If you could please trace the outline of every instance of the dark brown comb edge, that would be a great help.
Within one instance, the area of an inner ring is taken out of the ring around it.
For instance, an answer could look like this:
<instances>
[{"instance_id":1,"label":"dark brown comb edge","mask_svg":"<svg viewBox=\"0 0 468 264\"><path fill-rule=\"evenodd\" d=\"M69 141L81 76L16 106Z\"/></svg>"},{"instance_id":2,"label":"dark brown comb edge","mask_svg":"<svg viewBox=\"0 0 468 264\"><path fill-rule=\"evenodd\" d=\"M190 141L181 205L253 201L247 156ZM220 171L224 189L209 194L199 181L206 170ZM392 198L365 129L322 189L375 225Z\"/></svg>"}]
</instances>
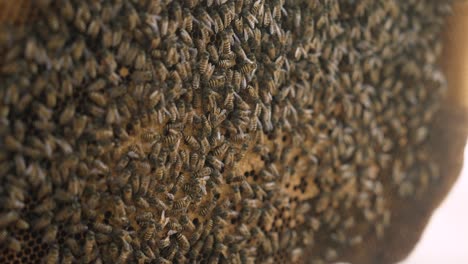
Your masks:
<instances>
[{"instance_id":1,"label":"dark brown comb edge","mask_svg":"<svg viewBox=\"0 0 468 264\"><path fill-rule=\"evenodd\" d=\"M444 33L445 45L441 63L449 85L448 96L449 103L468 107L468 47L467 49L468 37L466 34L466 28L468 28L468 2L459 2L454 5L454 15L447 19L446 24L446 29Z\"/></svg>"},{"instance_id":2,"label":"dark brown comb edge","mask_svg":"<svg viewBox=\"0 0 468 264\"><path fill-rule=\"evenodd\" d=\"M438 113L437 121L432 129L433 136L431 144L433 150L431 154L439 161L440 171L443 172L440 179L432 183L423 197L413 197L410 199L395 198L396 194L390 202L392 214L392 223L386 231L384 238L379 240L375 236L367 237L365 247L357 248L345 254L342 259L352 263L395 263L404 259L413 249L419 240L430 218L433 213L444 199L457 179L463 164L463 152L467 137L468 131L468 109L457 106L451 106L447 103Z\"/></svg>"},{"instance_id":3,"label":"dark brown comb edge","mask_svg":"<svg viewBox=\"0 0 468 264\"><path fill-rule=\"evenodd\" d=\"M446 22L446 30L442 33L445 40L441 61L448 83L449 89L445 100L434 121L431 133L431 156L438 161L441 173L440 179L432 183L423 197L413 197L409 199L402 199L396 198L389 201L392 214L392 223L387 230L383 239L378 239L374 236L365 238L365 246L358 248L351 249L343 255L342 260L353 263L395 263L403 260L415 247L432 215L442 202L458 178L463 164L463 155L468 133L468 80L467 76L468 68L468 49L466 45L468 38L463 32L468 24L468 3L454 3L454 15L448 18ZM398 197L395 193L394 197Z\"/></svg>"}]
</instances>

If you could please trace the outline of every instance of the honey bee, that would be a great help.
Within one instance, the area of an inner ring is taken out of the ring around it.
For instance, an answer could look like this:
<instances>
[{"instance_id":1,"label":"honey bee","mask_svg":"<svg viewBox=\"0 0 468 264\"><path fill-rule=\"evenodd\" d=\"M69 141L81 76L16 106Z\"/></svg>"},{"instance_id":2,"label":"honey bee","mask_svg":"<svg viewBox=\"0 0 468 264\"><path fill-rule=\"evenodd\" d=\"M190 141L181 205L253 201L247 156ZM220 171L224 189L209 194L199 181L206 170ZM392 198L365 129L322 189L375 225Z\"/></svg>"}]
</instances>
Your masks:
<instances>
[{"instance_id":1,"label":"honey bee","mask_svg":"<svg viewBox=\"0 0 468 264\"><path fill-rule=\"evenodd\" d=\"M178 200L174 201L173 208L176 210L183 210L187 208L190 204L191 202L189 197L185 197Z\"/></svg>"},{"instance_id":2,"label":"honey bee","mask_svg":"<svg viewBox=\"0 0 468 264\"><path fill-rule=\"evenodd\" d=\"M236 17L234 20L234 22L233 27L236 33L239 34L243 33L244 31L244 26L243 19L240 17Z\"/></svg>"},{"instance_id":3,"label":"honey bee","mask_svg":"<svg viewBox=\"0 0 468 264\"><path fill-rule=\"evenodd\" d=\"M183 234L179 232L179 233L176 234L176 239L180 248L183 252L187 252L190 247L190 244L188 240Z\"/></svg>"},{"instance_id":4,"label":"honey bee","mask_svg":"<svg viewBox=\"0 0 468 264\"><path fill-rule=\"evenodd\" d=\"M222 111L215 111L213 115L210 115L213 127L216 128L226 120L227 116L227 112L224 108Z\"/></svg>"},{"instance_id":5,"label":"honey bee","mask_svg":"<svg viewBox=\"0 0 468 264\"><path fill-rule=\"evenodd\" d=\"M183 19L182 28L186 30L188 32L192 32L193 28L193 23L194 19L189 9L185 8L183 10ZM193 0L192 2L194 2Z\"/></svg>"},{"instance_id":6,"label":"honey bee","mask_svg":"<svg viewBox=\"0 0 468 264\"><path fill-rule=\"evenodd\" d=\"M220 16L216 11L213 11L211 16L213 19L213 25L214 31L215 33L219 33L220 31L224 30L225 26L224 27L223 21Z\"/></svg>"},{"instance_id":7,"label":"honey bee","mask_svg":"<svg viewBox=\"0 0 468 264\"><path fill-rule=\"evenodd\" d=\"M128 170L124 171L125 167L126 168L130 161L130 157L126 155L123 155L119 160L116 166L116 168L117 170L122 172L122 174L125 174L124 179L128 179L130 171Z\"/></svg>"},{"instance_id":8,"label":"honey bee","mask_svg":"<svg viewBox=\"0 0 468 264\"><path fill-rule=\"evenodd\" d=\"M202 124L203 126L202 131L203 135L207 136L211 134L212 128L212 127L209 120L204 116L202 116Z\"/></svg>"},{"instance_id":9,"label":"honey bee","mask_svg":"<svg viewBox=\"0 0 468 264\"><path fill-rule=\"evenodd\" d=\"M225 257L227 257L228 247L222 243L220 242L216 242L214 246L214 248L215 252L220 254L224 256Z\"/></svg>"},{"instance_id":10,"label":"honey bee","mask_svg":"<svg viewBox=\"0 0 468 264\"><path fill-rule=\"evenodd\" d=\"M166 170L164 166L159 166L156 170L155 175L156 179L160 181L163 180L164 176L165 176Z\"/></svg>"},{"instance_id":11,"label":"honey bee","mask_svg":"<svg viewBox=\"0 0 468 264\"><path fill-rule=\"evenodd\" d=\"M140 18L137 12L134 8L128 8L126 16L128 20L128 25L130 30L136 29L135 28L136 26L141 23Z\"/></svg>"},{"instance_id":12,"label":"honey bee","mask_svg":"<svg viewBox=\"0 0 468 264\"><path fill-rule=\"evenodd\" d=\"M199 148L200 150L200 144L198 142L195 138L196 137L190 136L185 136L184 138L185 142L189 145L191 149L197 151Z\"/></svg>"},{"instance_id":13,"label":"honey bee","mask_svg":"<svg viewBox=\"0 0 468 264\"><path fill-rule=\"evenodd\" d=\"M133 173L129 170L131 169L123 169L122 172L121 172L117 174L116 183L120 186L125 186L130 178L132 174Z\"/></svg>"},{"instance_id":14,"label":"honey bee","mask_svg":"<svg viewBox=\"0 0 468 264\"><path fill-rule=\"evenodd\" d=\"M208 69L208 63L210 55L209 53L205 51L200 55L200 59L198 63L198 65L199 73L203 76L205 75Z\"/></svg>"},{"instance_id":15,"label":"honey bee","mask_svg":"<svg viewBox=\"0 0 468 264\"><path fill-rule=\"evenodd\" d=\"M240 189L238 185L234 185L232 188L234 195L233 200L235 204L239 204L241 202L242 198L240 191Z\"/></svg>"},{"instance_id":16,"label":"honey bee","mask_svg":"<svg viewBox=\"0 0 468 264\"><path fill-rule=\"evenodd\" d=\"M130 184L126 184L123 189L123 198L126 204L131 204L132 200L133 189L131 185Z\"/></svg>"},{"instance_id":17,"label":"honey bee","mask_svg":"<svg viewBox=\"0 0 468 264\"><path fill-rule=\"evenodd\" d=\"M190 231L194 231L196 227L195 226L188 216L184 214L184 215L181 216L180 221L181 224L183 228L188 230Z\"/></svg>"},{"instance_id":18,"label":"honey bee","mask_svg":"<svg viewBox=\"0 0 468 264\"><path fill-rule=\"evenodd\" d=\"M216 151L212 152L217 156L208 155L207 157L207 161L212 165L214 169L219 170L220 170L224 167L224 163L220 160L217 158L215 157L219 156L215 154L219 153L220 152L226 151L228 146L226 145L224 145L219 147L219 148L223 148Z\"/></svg>"},{"instance_id":19,"label":"honey bee","mask_svg":"<svg viewBox=\"0 0 468 264\"><path fill-rule=\"evenodd\" d=\"M100 174L107 174L109 172L109 168L105 163L98 159L95 159L93 162L93 172Z\"/></svg>"},{"instance_id":20,"label":"honey bee","mask_svg":"<svg viewBox=\"0 0 468 264\"><path fill-rule=\"evenodd\" d=\"M43 242L46 243L54 242L56 239L58 231L58 227L56 225L52 225L52 226L47 227L43 236L42 239Z\"/></svg>"},{"instance_id":21,"label":"honey bee","mask_svg":"<svg viewBox=\"0 0 468 264\"><path fill-rule=\"evenodd\" d=\"M140 145L138 144L131 144L133 145L129 145L127 151L128 149L127 155L131 158L135 159L139 159L139 158L144 155L142 154L143 152Z\"/></svg>"},{"instance_id":22,"label":"honey bee","mask_svg":"<svg viewBox=\"0 0 468 264\"><path fill-rule=\"evenodd\" d=\"M136 263L141 264L147 263L148 258L141 250L137 250L134 252L134 256L136 260Z\"/></svg>"},{"instance_id":23,"label":"honey bee","mask_svg":"<svg viewBox=\"0 0 468 264\"><path fill-rule=\"evenodd\" d=\"M36 111L38 116L43 119L48 120L51 118L51 113L52 115L51 109L50 109L46 106L45 105L40 103L36 103L35 106Z\"/></svg>"},{"instance_id":24,"label":"honey bee","mask_svg":"<svg viewBox=\"0 0 468 264\"><path fill-rule=\"evenodd\" d=\"M116 47L120 45L123 37L123 30L121 26L122 25L117 24L112 30L112 47Z\"/></svg>"},{"instance_id":25,"label":"honey bee","mask_svg":"<svg viewBox=\"0 0 468 264\"><path fill-rule=\"evenodd\" d=\"M141 195L146 195L147 192L149 187L150 181L150 176L149 174L151 169L148 162L143 162L139 169L140 177L140 182L139 191Z\"/></svg>"},{"instance_id":26,"label":"honey bee","mask_svg":"<svg viewBox=\"0 0 468 264\"><path fill-rule=\"evenodd\" d=\"M258 16L260 14L258 13L263 13L264 3L264 1L260 0L258 0L253 3L253 4L250 11L254 16Z\"/></svg>"},{"instance_id":27,"label":"honey bee","mask_svg":"<svg viewBox=\"0 0 468 264\"><path fill-rule=\"evenodd\" d=\"M202 77L204 81L205 82L209 82L210 79L211 81L214 71L215 73L215 66L210 63L208 63L207 69L204 75L202 75Z\"/></svg>"},{"instance_id":28,"label":"honey bee","mask_svg":"<svg viewBox=\"0 0 468 264\"><path fill-rule=\"evenodd\" d=\"M157 259L156 263L165 264L170 264L173 262L169 260L165 258L164 258L161 256L160 255Z\"/></svg>"},{"instance_id":29,"label":"honey bee","mask_svg":"<svg viewBox=\"0 0 468 264\"><path fill-rule=\"evenodd\" d=\"M111 260L115 260L114 261L118 259L119 255L119 249L117 245L113 242L111 242L108 247L108 250Z\"/></svg>"},{"instance_id":30,"label":"honey bee","mask_svg":"<svg viewBox=\"0 0 468 264\"><path fill-rule=\"evenodd\" d=\"M150 208L150 204L146 199L141 196L137 196L134 200L135 200L135 204L139 207L145 209L146 209Z\"/></svg>"},{"instance_id":31,"label":"honey bee","mask_svg":"<svg viewBox=\"0 0 468 264\"><path fill-rule=\"evenodd\" d=\"M224 5L222 5L220 9L221 15L223 19L223 23L225 27L229 26L234 19L236 14L235 11L237 8L234 3L230 2L228 4ZM242 6L242 3L241 3L237 5L240 6L238 5ZM244 1L239 1L242 2Z\"/></svg>"},{"instance_id":32,"label":"honey bee","mask_svg":"<svg viewBox=\"0 0 468 264\"><path fill-rule=\"evenodd\" d=\"M144 254L145 255L150 259L155 259L156 257L156 255L150 246L146 244L143 244L141 248L141 249Z\"/></svg>"},{"instance_id":33,"label":"honey bee","mask_svg":"<svg viewBox=\"0 0 468 264\"><path fill-rule=\"evenodd\" d=\"M234 92L231 86L231 89L227 90L230 92L228 92L224 101L224 107L225 107L227 111L232 111L234 108Z\"/></svg>"},{"instance_id":34,"label":"honey bee","mask_svg":"<svg viewBox=\"0 0 468 264\"><path fill-rule=\"evenodd\" d=\"M169 235L167 236L166 237L161 239L157 242L158 246L159 249L163 249L169 247L171 244L170 236Z\"/></svg>"},{"instance_id":35,"label":"honey bee","mask_svg":"<svg viewBox=\"0 0 468 264\"><path fill-rule=\"evenodd\" d=\"M227 153L224 159L224 163L226 167L230 168L234 165L235 159L235 150L232 148L230 148L227 152Z\"/></svg>"},{"instance_id":36,"label":"honey bee","mask_svg":"<svg viewBox=\"0 0 468 264\"><path fill-rule=\"evenodd\" d=\"M68 238L65 240L65 244L70 251L71 251L73 255L80 255L81 253L81 248L76 240L72 238Z\"/></svg>"},{"instance_id":37,"label":"honey bee","mask_svg":"<svg viewBox=\"0 0 468 264\"><path fill-rule=\"evenodd\" d=\"M172 129L170 129L168 135L163 138L163 143L167 145L177 145L180 141L181 133Z\"/></svg>"},{"instance_id":38,"label":"honey bee","mask_svg":"<svg viewBox=\"0 0 468 264\"><path fill-rule=\"evenodd\" d=\"M121 117L116 105L114 104L112 104L108 109L106 119L106 123L109 124L120 124L122 121L122 117Z\"/></svg>"},{"instance_id":39,"label":"honey bee","mask_svg":"<svg viewBox=\"0 0 468 264\"><path fill-rule=\"evenodd\" d=\"M72 206L72 213L70 218L70 222L73 223L79 223L80 219L81 221L82 214L81 205L77 202L73 202L71 206ZM71 199L70 199L66 201L71 201Z\"/></svg>"},{"instance_id":40,"label":"honey bee","mask_svg":"<svg viewBox=\"0 0 468 264\"><path fill-rule=\"evenodd\" d=\"M156 230L156 227L154 223L148 222L147 222L146 226L143 231L142 237L144 241L146 241L150 240L153 236Z\"/></svg>"},{"instance_id":41,"label":"honey bee","mask_svg":"<svg viewBox=\"0 0 468 264\"><path fill-rule=\"evenodd\" d=\"M75 259L70 249L66 247L66 248L63 249L62 259L62 263L65 264L72 264Z\"/></svg>"},{"instance_id":42,"label":"honey bee","mask_svg":"<svg viewBox=\"0 0 468 264\"><path fill-rule=\"evenodd\" d=\"M116 261L117 264L120 264L127 263L127 260L133 250L130 244L122 238L121 240L122 242L122 246L119 257L118 258Z\"/></svg>"},{"instance_id":43,"label":"honey bee","mask_svg":"<svg viewBox=\"0 0 468 264\"><path fill-rule=\"evenodd\" d=\"M245 197L252 198L254 196L254 192L252 187L251 186L248 182L244 180L244 181L241 182L241 191ZM255 201L261 201L261 199L257 200Z\"/></svg>"},{"instance_id":44,"label":"honey bee","mask_svg":"<svg viewBox=\"0 0 468 264\"><path fill-rule=\"evenodd\" d=\"M144 70L147 65L147 62L145 53L142 52L137 55L135 60L134 63L134 68L137 70Z\"/></svg>"},{"instance_id":45,"label":"honey bee","mask_svg":"<svg viewBox=\"0 0 468 264\"><path fill-rule=\"evenodd\" d=\"M94 224L93 222L93 229L98 232L101 233L106 234L110 234L112 231L112 226L102 223L95 222Z\"/></svg>"},{"instance_id":46,"label":"honey bee","mask_svg":"<svg viewBox=\"0 0 468 264\"><path fill-rule=\"evenodd\" d=\"M212 208L210 207L212 207L211 203L207 203L205 204L200 206L199 213L199 215L205 217L210 213Z\"/></svg>"},{"instance_id":47,"label":"honey bee","mask_svg":"<svg viewBox=\"0 0 468 264\"><path fill-rule=\"evenodd\" d=\"M72 21L75 13L75 10L72 4L68 1L64 1L63 4L60 9L60 13L63 18L69 22Z\"/></svg>"},{"instance_id":48,"label":"honey bee","mask_svg":"<svg viewBox=\"0 0 468 264\"><path fill-rule=\"evenodd\" d=\"M55 221L61 222L66 220L66 219L70 218L73 213L73 210L69 207L62 207L55 215Z\"/></svg>"},{"instance_id":49,"label":"honey bee","mask_svg":"<svg viewBox=\"0 0 468 264\"><path fill-rule=\"evenodd\" d=\"M199 240L202 234L204 229L203 230L204 225L201 223L196 227L195 231L192 234L189 240L190 244L193 245ZM201 239L200 241L202 241Z\"/></svg>"},{"instance_id":50,"label":"honey bee","mask_svg":"<svg viewBox=\"0 0 468 264\"><path fill-rule=\"evenodd\" d=\"M102 37L101 41L102 45L106 48L108 48L112 47L113 43L113 32L110 30L103 29Z\"/></svg>"},{"instance_id":51,"label":"honey bee","mask_svg":"<svg viewBox=\"0 0 468 264\"><path fill-rule=\"evenodd\" d=\"M88 121L88 117L83 115L79 116L73 120L73 131L75 136L78 137L83 134L84 130L86 127Z\"/></svg>"},{"instance_id":52,"label":"honey bee","mask_svg":"<svg viewBox=\"0 0 468 264\"><path fill-rule=\"evenodd\" d=\"M172 261L175 255L177 254L178 250L179 249L177 244L176 241L172 241L174 242L171 242L170 246L163 249L162 252L162 253L167 259Z\"/></svg>"},{"instance_id":53,"label":"honey bee","mask_svg":"<svg viewBox=\"0 0 468 264\"><path fill-rule=\"evenodd\" d=\"M46 257L46 261L44 261L48 264L53 264L58 263L59 257L59 247L57 244L53 244L49 249L48 251L49 251Z\"/></svg>"},{"instance_id":54,"label":"honey bee","mask_svg":"<svg viewBox=\"0 0 468 264\"><path fill-rule=\"evenodd\" d=\"M210 255L213 249L214 241L214 237L211 235L207 237L204 242L203 247L202 249L204 254Z\"/></svg>"},{"instance_id":55,"label":"honey bee","mask_svg":"<svg viewBox=\"0 0 468 264\"><path fill-rule=\"evenodd\" d=\"M205 9L200 9L197 15L197 19L201 22L202 22L209 28L210 28L214 25L212 25L214 22L212 18Z\"/></svg>"},{"instance_id":56,"label":"honey bee","mask_svg":"<svg viewBox=\"0 0 468 264\"><path fill-rule=\"evenodd\" d=\"M7 240L7 248L15 252L20 252L22 248L22 243L18 240L12 237L9 237ZM7 236L6 234L5 236Z\"/></svg>"},{"instance_id":57,"label":"honey bee","mask_svg":"<svg viewBox=\"0 0 468 264\"><path fill-rule=\"evenodd\" d=\"M53 216L51 212L45 212L39 218L34 221L33 220L32 229L35 230L42 230L50 224Z\"/></svg>"},{"instance_id":58,"label":"honey bee","mask_svg":"<svg viewBox=\"0 0 468 264\"><path fill-rule=\"evenodd\" d=\"M211 61L215 63L216 65L219 62L220 56L219 56L217 48L213 45L208 45L207 50L209 54Z\"/></svg>"},{"instance_id":59,"label":"honey bee","mask_svg":"<svg viewBox=\"0 0 468 264\"><path fill-rule=\"evenodd\" d=\"M253 74L256 68L256 64L254 63L249 63L247 62L242 65L241 65L239 69L241 73L246 74L244 75L249 75Z\"/></svg>"},{"instance_id":60,"label":"honey bee","mask_svg":"<svg viewBox=\"0 0 468 264\"><path fill-rule=\"evenodd\" d=\"M236 2L229 4L229 6L228 6L230 10L228 11L233 13L233 15L239 15L245 6L244 5L244 1L242 0L238 1L234 1Z\"/></svg>"},{"instance_id":61,"label":"honey bee","mask_svg":"<svg viewBox=\"0 0 468 264\"><path fill-rule=\"evenodd\" d=\"M211 147L209 142L207 138L205 137L204 136L202 140L200 140L200 144L202 153L207 154Z\"/></svg>"},{"instance_id":62,"label":"honey bee","mask_svg":"<svg viewBox=\"0 0 468 264\"><path fill-rule=\"evenodd\" d=\"M251 228L251 234L255 237L261 241L263 241L266 236L264 233L259 227L255 226Z\"/></svg>"},{"instance_id":63,"label":"honey bee","mask_svg":"<svg viewBox=\"0 0 468 264\"><path fill-rule=\"evenodd\" d=\"M5 213L0 214L0 228L2 228L7 226L12 223L16 221L20 218L19 214L13 211L9 211L11 212Z\"/></svg>"},{"instance_id":64,"label":"honey bee","mask_svg":"<svg viewBox=\"0 0 468 264\"><path fill-rule=\"evenodd\" d=\"M26 230L30 228L30 226L28 222L26 220L22 219L18 219L16 222L15 227L19 229L20 230ZM1 242L1 238L0 240Z\"/></svg>"},{"instance_id":65,"label":"honey bee","mask_svg":"<svg viewBox=\"0 0 468 264\"><path fill-rule=\"evenodd\" d=\"M151 71L147 70L141 70L139 71L134 71L130 76L132 80L136 83L142 83L151 81L153 77L153 73Z\"/></svg>"},{"instance_id":66,"label":"honey bee","mask_svg":"<svg viewBox=\"0 0 468 264\"><path fill-rule=\"evenodd\" d=\"M221 134L219 128L215 128L213 132L209 139L210 146L211 145L214 149L214 147L218 147L225 143L225 137L222 135ZM220 113L223 113L223 115L227 112L223 109L224 110Z\"/></svg>"},{"instance_id":67,"label":"honey bee","mask_svg":"<svg viewBox=\"0 0 468 264\"><path fill-rule=\"evenodd\" d=\"M87 34L91 36L92 38L96 38L99 33L99 32L101 29L101 21L100 21L96 19L94 20L92 20L88 27L87 32Z\"/></svg>"},{"instance_id":68,"label":"honey bee","mask_svg":"<svg viewBox=\"0 0 468 264\"><path fill-rule=\"evenodd\" d=\"M242 16L246 22L247 22L251 29L255 29L255 24L259 23L258 22L257 18L247 10L245 8L243 12L242 10Z\"/></svg>"},{"instance_id":69,"label":"honey bee","mask_svg":"<svg viewBox=\"0 0 468 264\"><path fill-rule=\"evenodd\" d=\"M224 60L219 60L218 65L219 66L222 68L227 69L234 67L236 65L236 61L233 59L222 59Z\"/></svg>"},{"instance_id":70,"label":"honey bee","mask_svg":"<svg viewBox=\"0 0 468 264\"><path fill-rule=\"evenodd\" d=\"M173 232L181 232L183 228L181 224L179 224L179 223L176 219L172 218L170 218L167 224L168 229L172 231Z\"/></svg>"},{"instance_id":71,"label":"honey bee","mask_svg":"<svg viewBox=\"0 0 468 264\"><path fill-rule=\"evenodd\" d=\"M193 41L190 35L187 30L186 30L182 28L183 29L180 29L179 33L182 41L186 44L191 46L193 45Z\"/></svg>"},{"instance_id":72,"label":"honey bee","mask_svg":"<svg viewBox=\"0 0 468 264\"><path fill-rule=\"evenodd\" d=\"M96 243L95 239L95 235L94 232L90 231L88 231L85 237L84 252L85 255L91 255L91 254Z\"/></svg>"},{"instance_id":73,"label":"honey bee","mask_svg":"<svg viewBox=\"0 0 468 264\"><path fill-rule=\"evenodd\" d=\"M192 70L189 62L183 62L185 63L178 64L176 65L176 69L179 75L185 83L192 75Z\"/></svg>"},{"instance_id":74,"label":"honey bee","mask_svg":"<svg viewBox=\"0 0 468 264\"><path fill-rule=\"evenodd\" d=\"M169 77L169 71L163 63L158 61L158 62L155 63L155 73L156 73L155 77L159 80L163 82Z\"/></svg>"},{"instance_id":75,"label":"honey bee","mask_svg":"<svg viewBox=\"0 0 468 264\"><path fill-rule=\"evenodd\" d=\"M192 81L192 87L194 90L198 90L200 87L200 75L199 73L195 73L193 76Z\"/></svg>"},{"instance_id":76,"label":"honey bee","mask_svg":"<svg viewBox=\"0 0 468 264\"><path fill-rule=\"evenodd\" d=\"M94 139L97 141L106 141L112 139L114 135L113 130L111 129L101 128L103 129L98 129L93 132L94 134Z\"/></svg>"},{"instance_id":77,"label":"honey bee","mask_svg":"<svg viewBox=\"0 0 468 264\"><path fill-rule=\"evenodd\" d=\"M202 178L207 177L212 173L212 169L209 167L205 167L201 169L194 173L194 177L198 178Z\"/></svg>"},{"instance_id":78,"label":"honey bee","mask_svg":"<svg viewBox=\"0 0 468 264\"><path fill-rule=\"evenodd\" d=\"M198 153L194 152L193 151L190 155L190 167L193 171L194 170L197 168L200 157L199 157Z\"/></svg>"},{"instance_id":79,"label":"honey bee","mask_svg":"<svg viewBox=\"0 0 468 264\"><path fill-rule=\"evenodd\" d=\"M87 231L88 229L87 225L81 224L82 223L78 224L71 225L67 228L67 232L71 234L77 234L82 233Z\"/></svg>"},{"instance_id":80,"label":"honey bee","mask_svg":"<svg viewBox=\"0 0 468 264\"><path fill-rule=\"evenodd\" d=\"M231 49L232 41L231 37L229 33L224 32L221 37L222 42L221 44L222 52L221 50L222 56L227 56L232 53ZM224 57L226 58L228 57Z\"/></svg>"}]
</instances>

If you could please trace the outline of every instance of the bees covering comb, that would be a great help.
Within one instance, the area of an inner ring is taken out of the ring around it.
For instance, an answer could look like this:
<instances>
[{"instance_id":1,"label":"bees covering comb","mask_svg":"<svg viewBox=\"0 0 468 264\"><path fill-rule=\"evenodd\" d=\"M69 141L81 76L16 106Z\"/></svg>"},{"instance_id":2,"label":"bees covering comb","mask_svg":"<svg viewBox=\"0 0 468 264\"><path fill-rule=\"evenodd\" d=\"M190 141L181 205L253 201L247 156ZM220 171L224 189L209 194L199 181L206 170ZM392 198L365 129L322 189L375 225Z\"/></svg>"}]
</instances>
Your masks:
<instances>
[{"instance_id":1,"label":"bees covering comb","mask_svg":"<svg viewBox=\"0 0 468 264\"><path fill-rule=\"evenodd\" d=\"M28 0L8 1L10 0L0 0L0 24L11 24L20 25L33 22L36 16L37 10L32 7L33 5L32 1Z\"/></svg>"},{"instance_id":2,"label":"bees covering comb","mask_svg":"<svg viewBox=\"0 0 468 264\"><path fill-rule=\"evenodd\" d=\"M429 194L443 180L437 157L431 154L432 127L445 94L446 81L437 63L442 47L439 37L445 16L450 15L450 1L285 1L279 0L209 1L89 1L68 0L31 2L37 13L34 23L1 27L0 52L0 263L173 263L322 263L357 259L349 254L363 248L365 241L387 241L399 219L396 204ZM383 254L379 262L394 261Z\"/></svg>"}]
</instances>

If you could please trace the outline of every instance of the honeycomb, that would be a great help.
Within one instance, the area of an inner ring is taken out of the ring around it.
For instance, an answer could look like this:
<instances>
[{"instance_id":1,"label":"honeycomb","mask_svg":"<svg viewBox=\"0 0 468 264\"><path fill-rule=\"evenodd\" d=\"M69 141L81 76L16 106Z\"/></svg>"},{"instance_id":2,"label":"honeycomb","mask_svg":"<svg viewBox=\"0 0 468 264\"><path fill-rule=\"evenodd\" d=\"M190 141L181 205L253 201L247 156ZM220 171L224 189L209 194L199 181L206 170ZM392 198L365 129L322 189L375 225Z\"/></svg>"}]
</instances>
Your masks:
<instances>
[{"instance_id":1,"label":"honeycomb","mask_svg":"<svg viewBox=\"0 0 468 264\"><path fill-rule=\"evenodd\" d=\"M39 233L26 230L21 230L17 229L7 230L7 232L19 242L21 243L21 249L17 251L8 247L4 247L1 252L0 259L0 263L40 263L43 258L47 255L48 251L48 245L42 242L42 238Z\"/></svg>"},{"instance_id":2,"label":"honeycomb","mask_svg":"<svg viewBox=\"0 0 468 264\"><path fill-rule=\"evenodd\" d=\"M1 248L0 255L0 263L41 263L46 257L48 255L51 244L49 241L44 241L45 232L40 230L34 230L28 225L17 224L19 225L10 227L3 231L16 241L12 242L10 240L4 241L5 245ZM79 245L83 244L84 238L84 234L83 232L72 234L66 231L62 225L58 227L56 238L55 238L58 244L64 244L67 239L74 239ZM27 199L25 202L25 206L21 213L21 218L26 219L37 219L38 215L32 211L37 206L40 201L35 201ZM20 247L16 247L16 245L20 245Z\"/></svg>"},{"instance_id":3,"label":"honeycomb","mask_svg":"<svg viewBox=\"0 0 468 264\"><path fill-rule=\"evenodd\" d=\"M446 82L437 62L443 44L437 38L445 18L450 12L450 1L296 1L197 1L114 0L110 1L23 1L14 2L0 1L0 34L0 231L0 263L330 263L350 260L349 252L358 252L369 241L383 241L392 235L400 205L431 194L431 187L444 182L436 155L431 152L431 140L437 137L432 128L444 98ZM373 261L384 263L391 259L377 256Z\"/></svg>"}]
</instances>

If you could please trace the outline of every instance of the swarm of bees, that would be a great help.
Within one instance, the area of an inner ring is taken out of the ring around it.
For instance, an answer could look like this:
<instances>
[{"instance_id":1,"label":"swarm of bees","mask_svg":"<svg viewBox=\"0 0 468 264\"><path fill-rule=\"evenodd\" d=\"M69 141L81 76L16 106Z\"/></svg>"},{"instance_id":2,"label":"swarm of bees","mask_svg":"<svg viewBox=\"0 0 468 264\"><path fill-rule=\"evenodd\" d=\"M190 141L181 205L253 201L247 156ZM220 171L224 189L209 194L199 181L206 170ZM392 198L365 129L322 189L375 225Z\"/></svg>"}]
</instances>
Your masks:
<instances>
[{"instance_id":1,"label":"swarm of bees","mask_svg":"<svg viewBox=\"0 0 468 264\"><path fill-rule=\"evenodd\" d=\"M369 236L383 237L393 218L388 205L389 193L405 198L423 193L430 182L437 181L440 171L428 154L429 128L446 89L446 82L436 62L441 50L438 34L450 9L450 1L414 0L403 1L375 0L348 1L220 0L47 1L33 1L38 14L33 24L0 28L0 263L312 263L327 263L339 260L344 249L357 247Z\"/></svg>"}]
</instances>

